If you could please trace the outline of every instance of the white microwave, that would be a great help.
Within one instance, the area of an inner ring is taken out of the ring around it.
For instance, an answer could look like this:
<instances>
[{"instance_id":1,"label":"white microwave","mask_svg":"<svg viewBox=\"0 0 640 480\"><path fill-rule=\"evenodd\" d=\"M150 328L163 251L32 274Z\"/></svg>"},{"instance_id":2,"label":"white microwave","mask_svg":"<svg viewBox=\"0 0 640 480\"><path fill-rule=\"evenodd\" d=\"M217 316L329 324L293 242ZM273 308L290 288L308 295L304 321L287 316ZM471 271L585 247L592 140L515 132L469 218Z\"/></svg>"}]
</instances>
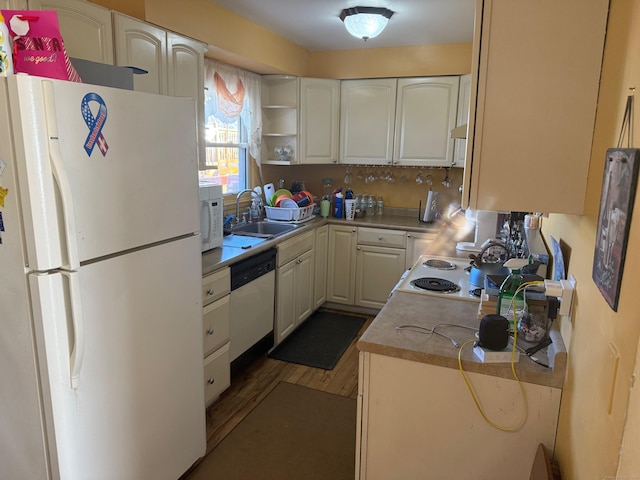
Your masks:
<instances>
[{"instance_id":1,"label":"white microwave","mask_svg":"<svg viewBox=\"0 0 640 480\"><path fill-rule=\"evenodd\" d=\"M201 249L202 252L221 246L223 238L223 191L221 185L203 183L199 183L200 217Z\"/></svg>"}]
</instances>

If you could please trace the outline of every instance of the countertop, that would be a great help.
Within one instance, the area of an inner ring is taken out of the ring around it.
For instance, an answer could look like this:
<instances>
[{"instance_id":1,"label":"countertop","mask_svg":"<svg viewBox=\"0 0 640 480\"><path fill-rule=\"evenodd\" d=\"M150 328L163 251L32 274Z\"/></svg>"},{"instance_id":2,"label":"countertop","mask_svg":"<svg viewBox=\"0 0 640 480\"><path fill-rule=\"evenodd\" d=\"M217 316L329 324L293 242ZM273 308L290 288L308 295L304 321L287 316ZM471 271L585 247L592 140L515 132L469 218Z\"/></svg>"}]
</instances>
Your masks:
<instances>
[{"instance_id":1,"label":"countertop","mask_svg":"<svg viewBox=\"0 0 640 480\"><path fill-rule=\"evenodd\" d=\"M430 330L434 325L442 323L460 324L477 329L480 325L477 317L478 303L460 301L396 291L392 296L357 343L358 350L419 362L458 369L458 349L447 339L438 335L429 336L411 329L397 330L401 325L413 325ZM399 229L410 232L437 233L436 237L427 253L442 256L466 258L469 254L456 251L455 246L457 241L468 240L469 232L465 232L451 222L439 221L428 224L420 222L416 216L386 215L349 220L317 217L302 224L295 230L245 249L224 246L202 253L203 276L265 250L275 247L281 242L314 228L327 224L377 228ZM547 368L536 364L522 353L515 370L522 381L559 388L563 385L566 362L566 350L559 331L555 327L550 331L553 343L534 355L551 367ZM462 352L463 370L512 379L511 364L484 364L474 355L472 345L467 345ZM461 345L476 336L474 330L453 326L440 326L438 331L455 339Z\"/></svg>"},{"instance_id":2,"label":"countertop","mask_svg":"<svg viewBox=\"0 0 640 480\"><path fill-rule=\"evenodd\" d=\"M448 224L440 221L432 223L426 223L420 222L416 215L385 214L351 220L317 217L307 222L300 224L299 228L287 233L262 242L247 249L224 246L202 253L202 275L207 275L219 269L260 252L276 246L283 241L307 231L307 227L314 228L327 224L344 225L376 228L399 229L409 232L437 233L439 239L441 232L448 229Z\"/></svg>"},{"instance_id":3,"label":"countertop","mask_svg":"<svg viewBox=\"0 0 640 480\"><path fill-rule=\"evenodd\" d=\"M478 328L478 304L474 302L456 301L436 297L395 291L389 300L357 343L357 348L362 351L445 367L458 369L458 350L449 339L436 335L431 336L411 328L397 329L405 325L412 325L425 329L429 329L438 324L446 323ZM546 368L535 363L522 353L515 369L521 381L529 383L561 388L563 384L566 362L566 350L559 332L555 326L551 331L552 344L534 355L550 367ZM490 364L482 363L473 352L473 344L464 347L461 355L464 372L474 372L512 379L511 364ZM435 330L456 340L460 345L475 338L475 330L454 326L441 325ZM532 345L522 343L525 348Z\"/></svg>"}]
</instances>

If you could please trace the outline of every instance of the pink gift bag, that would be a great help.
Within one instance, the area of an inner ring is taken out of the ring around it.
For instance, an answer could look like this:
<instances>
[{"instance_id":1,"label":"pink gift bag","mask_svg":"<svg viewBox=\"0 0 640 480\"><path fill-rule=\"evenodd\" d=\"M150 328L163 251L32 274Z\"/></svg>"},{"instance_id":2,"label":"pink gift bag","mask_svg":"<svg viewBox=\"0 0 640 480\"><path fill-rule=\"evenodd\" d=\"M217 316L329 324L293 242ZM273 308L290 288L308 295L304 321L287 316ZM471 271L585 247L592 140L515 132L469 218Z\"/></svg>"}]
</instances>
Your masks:
<instances>
[{"instance_id":1,"label":"pink gift bag","mask_svg":"<svg viewBox=\"0 0 640 480\"><path fill-rule=\"evenodd\" d=\"M60 30L56 11L36 10L1 10L13 41L13 56L15 73L26 73L30 75L81 82L81 78L73 67L66 52Z\"/></svg>"}]
</instances>

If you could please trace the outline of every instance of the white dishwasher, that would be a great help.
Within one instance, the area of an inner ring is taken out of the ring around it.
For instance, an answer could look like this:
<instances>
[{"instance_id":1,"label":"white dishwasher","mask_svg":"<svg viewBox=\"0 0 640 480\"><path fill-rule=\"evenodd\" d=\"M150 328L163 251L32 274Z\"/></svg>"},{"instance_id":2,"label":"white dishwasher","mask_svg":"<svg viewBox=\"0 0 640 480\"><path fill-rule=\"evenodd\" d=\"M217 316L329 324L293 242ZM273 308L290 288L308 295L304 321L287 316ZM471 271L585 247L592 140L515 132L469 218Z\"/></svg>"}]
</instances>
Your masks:
<instances>
[{"instance_id":1,"label":"white dishwasher","mask_svg":"<svg viewBox=\"0 0 640 480\"><path fill-rule=\"evenodd\" d=\"M240 373L257 358L268 351L274 344L275 277L276 259L277 249L273 248L231 265L230 322L229 328L230 336L230 345L231 375L232 379Z\"/></svg>"}]
</instances>

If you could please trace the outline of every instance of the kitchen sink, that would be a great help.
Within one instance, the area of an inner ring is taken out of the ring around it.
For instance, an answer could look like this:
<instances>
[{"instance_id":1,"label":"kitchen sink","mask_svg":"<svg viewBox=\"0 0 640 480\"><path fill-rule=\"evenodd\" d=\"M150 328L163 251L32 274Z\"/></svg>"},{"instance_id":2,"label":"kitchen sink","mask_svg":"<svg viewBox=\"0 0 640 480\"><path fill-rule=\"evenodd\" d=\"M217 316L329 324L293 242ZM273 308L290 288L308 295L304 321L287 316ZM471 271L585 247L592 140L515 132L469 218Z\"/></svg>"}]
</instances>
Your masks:
<instances>
[{"instance_id":1,"label":"kitchen sink","mask_svg":"<svg viewBox=\"0 0 640 480\"><path fill-rule=\"evenodd\" d=\"M234 235L246 236L262 238L273 238L291 231L299 227L299 225L291 224L280 224L269 222L258 222L254 223L241 224L234 227L232 231Z\"/></svg>"}]
</instances>

